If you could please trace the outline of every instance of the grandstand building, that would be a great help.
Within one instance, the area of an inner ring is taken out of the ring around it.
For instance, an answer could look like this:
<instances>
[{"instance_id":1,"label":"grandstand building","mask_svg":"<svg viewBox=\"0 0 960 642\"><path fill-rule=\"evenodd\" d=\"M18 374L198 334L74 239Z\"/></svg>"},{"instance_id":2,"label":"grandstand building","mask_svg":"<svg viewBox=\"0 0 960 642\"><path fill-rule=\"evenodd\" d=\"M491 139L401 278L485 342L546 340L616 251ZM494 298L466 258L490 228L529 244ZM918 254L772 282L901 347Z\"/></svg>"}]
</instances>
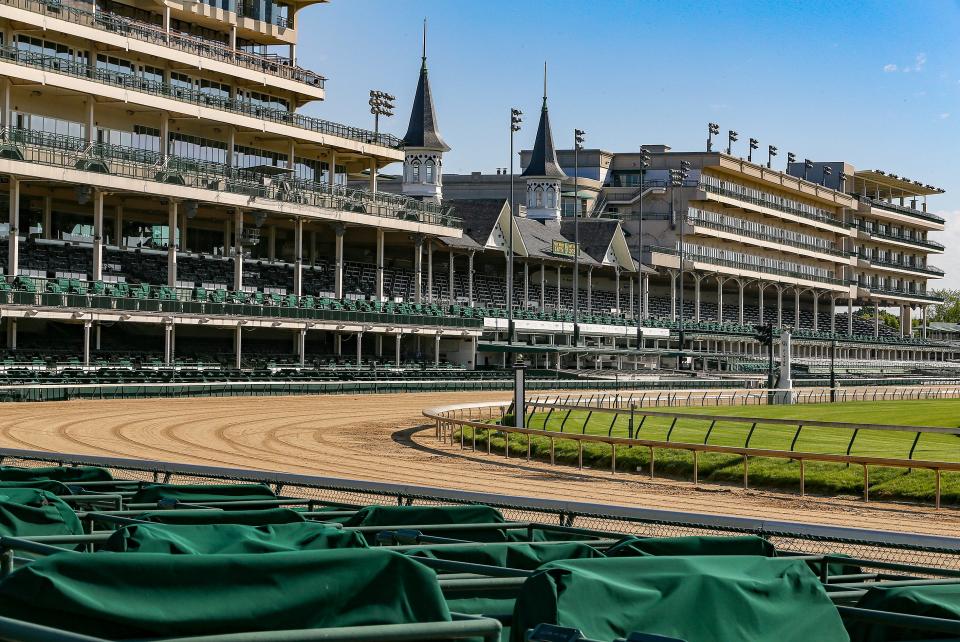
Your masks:
<instances>
[{"instance_id":1,"label":"grandstand building","mask_svg":"<svg viewBox=\"0 0 960 642\"><path fill-rule=\"evenodd\" d=\"M894 359L922 363L951 359L956 348L925 340L925 321L915 334L910 321L913 309L925 320L927 280L942 275L926 258L944 249L926 236L944 223L915 202L939 191L883 172L860 172L840 162L779 172L723 153L677 153L664 146L647 146L652 161L641 179L638 154L583 150L575 169L572 151L555 150L546 92L532 148L521 153L514 212L510 212L508 174L457 176L442 171L448 145L441 134L428 73L426 40L407 132L403 138L302 114L302 106L325 98L324 76L297 63L297 17L312 1L171 5L155 9L113 0L56 3L2 0L0 4L0 178L9 218L2 227L0 305L8 364L64 362L77 367L212 366L225 369L458 367L506 366L507 310L512 303L518 342L528 347L527 361L546 368L638 368L676 364L677 333L682 323L698 368L741 369L762 355L753 330L760 320L797 328L799 357L822 358L834 339L844 359ZM877 321L863 321L853 309L900 307L903 329L898 336ZM693 166L684 184L673 188L666 178L685 160ZM511 241L516 265L512 287L506 287L506 258ZM641 252L637 213L642 198L645 209ZM578 247L572 212L581 210ZM403 167L394 177L379 171L390 165ZM680 279L680 235L686 257ZM575 323L583 340L573 345Z\"/></svg>"}]
</instances>

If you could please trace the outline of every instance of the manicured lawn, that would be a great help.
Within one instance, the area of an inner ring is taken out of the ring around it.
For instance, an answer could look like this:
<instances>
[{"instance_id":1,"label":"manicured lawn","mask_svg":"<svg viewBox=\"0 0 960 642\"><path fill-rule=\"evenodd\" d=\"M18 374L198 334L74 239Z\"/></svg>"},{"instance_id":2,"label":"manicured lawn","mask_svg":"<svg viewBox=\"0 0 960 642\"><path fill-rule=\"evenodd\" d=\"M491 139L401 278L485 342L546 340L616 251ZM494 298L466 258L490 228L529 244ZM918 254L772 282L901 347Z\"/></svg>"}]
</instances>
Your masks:
<instances>
[{"instance_id":1,"label":"manicured lawn","mask_svg":"<svg viewBox=\"0 0 960 642\"><path fill-rule=\"evenodd\" d=\"M960 400L935 400L931 401L873 402L776 406L661 408L657 410L686 413L759 418L778 418L918 426L960 427ZM757 422L749 442L749 447L789 451L795 437L794 452L845 454L849 446L852 455L907 459L917 433L871 430L860 430L850 447L852 431L844 428L804 427L797 436L797 425L779 426ZM687 443L744 446L753 424L716 421L711 429L709 420L648 417L634 417L634 433L637 438L664 441ZM534 414L527 427L576 434L583 433L628 437L630 429L629 411L614 418L613 414L558 411ZM926 470L870 467L870 497L896 499L932 500L934 493L934 473ZM863 467L809 461L805 465L805 484L808 491L862 495ZM750 486L797 490L799 486L799 462L781 459L751 458L749 464ZM960 463L960 435L923 433L915 447L913 459ZM742 482L743 466L740 456L702 452L699 458L699 476L702 481ZM657 449L655 465L657 474L688 479L692 477L692 454L687 450ZM646 471L649 464L648 448L622 446L617 449L617 470ZM609 469L611 448L605 444L584 444L584 465ZM960 504L960 473L944 472L942 478L942 502ZM578 447L573 440L555 439L556 461L576 465ZM533 439L532 450L535 457L549 458L549 438ZM526 455L526 436L512 435L510 451ZM504 452L503 435L493 437L494 452ZM481 430L477 437L481 443L486 438Z\"/></svg>"}]
</instances>

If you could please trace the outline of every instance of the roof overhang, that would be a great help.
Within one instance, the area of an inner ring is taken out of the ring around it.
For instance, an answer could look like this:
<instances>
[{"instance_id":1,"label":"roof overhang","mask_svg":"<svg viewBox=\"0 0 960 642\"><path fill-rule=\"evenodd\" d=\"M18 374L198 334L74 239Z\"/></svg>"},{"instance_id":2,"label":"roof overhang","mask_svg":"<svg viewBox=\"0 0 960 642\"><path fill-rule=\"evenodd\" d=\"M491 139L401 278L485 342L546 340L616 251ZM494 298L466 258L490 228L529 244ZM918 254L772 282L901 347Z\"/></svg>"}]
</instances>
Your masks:
<instances>
[{"instance_id":1,"label":"roof overhang","mask_svg":"<svg viewBox=\"0 0 960 642\"><path fill-rule=\"evenodd\" d=\"M880 188L881 197L886 196L898 197L903 196L926 196L945 193L944 189L912 180L881 170L861 170L855 172L854 177L858 179L868 181Z\"/></svg>"}]
</instances>

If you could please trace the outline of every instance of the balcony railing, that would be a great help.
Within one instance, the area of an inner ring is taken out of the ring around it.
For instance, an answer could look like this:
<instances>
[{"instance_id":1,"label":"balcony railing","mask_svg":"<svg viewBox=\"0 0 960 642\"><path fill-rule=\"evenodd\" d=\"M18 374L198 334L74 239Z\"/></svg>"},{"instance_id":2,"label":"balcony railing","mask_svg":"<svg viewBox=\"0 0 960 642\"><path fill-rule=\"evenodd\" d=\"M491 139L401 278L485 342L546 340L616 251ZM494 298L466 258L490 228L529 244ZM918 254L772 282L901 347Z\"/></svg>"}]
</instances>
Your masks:
<instances>
[{"instance_id":1,"label":"balcony railing","mask_svg":"<svg viewBox=\"0 0 960 642\"><path fill-rule=\"evenodd\" d=\"M872 257L862 252L856 255L861 259L869 262L874 266L907 270L940 276L944 276L944 271L938 267L928 264L924 266L913 265L905 262L899 262L881 259Z\"/></svg>"},{"instance_id":2,"label":"balcony railing","mask_svg":"<svg viewBox=\"0 0 960 642\"><path fill-rule=\"evenodd\" d=\"M18 49L10 46L0 47L0 60L7 60L22 65L69 76L87 79L104 84L239 114L292 126L310 131L398 149L402 143L399 138L390 134L378 133L283 110L264 107L233 98L217 97L195 89L188 89L150 80L134 74L124 74L89 66L80 62Z\"/></svg>"},{"instance_id":3,"label":"balcony railing","mask_svg":"<svg viewBox=\"0 0 960 642\"><path fill-rule=\"evenodd\" d=\"M790 277L839 285L849 285L847 280L775 268L768 266L749 264L688 252L684 252L684 259L724 266L736 269L744 269ZM679 256L679 249L662 246L653 246L649 249L653 252L659 252Z\"/></svg>"},{"instance_id":4,"label":"balcony railing","mask_svg":"<svg viewBox=\"0 0 960 642\"><path fill-rule=\"evenodd\" d=\"M773 200L774 195L770 195L771 198L759 198L747 195L736 190L727 189L713 184L706 180L701 180L696 186L704 191L732 198L770 209L779 211L811 220L843 228L849 228L853 225L829 215L826 210L816 208L812 211L777 203ZM703 176L702 179L713 178L709 176ZM763 194L760 190L753 190Z\"/></svg>"},{"instance_id":5,"label":"balcony railing","mask_svg":"<svg viewBox=\"0 0 960 642\"><path fill-rule=\"evenodd\" d=\"M297 66L289 59L273 55L266 56L233 49L222 43L192 35L174 32L167 33L161 27L121 16L103 10L91 11L63 4L57 0L0 0L3 4L74 23L169 47L208 58L219 60L308 85L323 88L325 80L323 76Z\"/></svg>"},{"instance_id":6,"label":"balcony railing","mask_svg":"<svg viewBox=\"0 0 960 642\"><path fill-rule=\"evenodd\" d=\"M867 233L872 237L887 240L910 244L922 247L941 251L945 250L945 246L937 242L927 239L922 239L895 234L885 233L879 231L875 228L868 228L860 224L857 229Z\"/></svg>"},{"instance_id":7,"label":"balcony railing","mask_svg":"<svg viewBox=\"0 0 960 642\"><path fill-rule=\"evenodd\" d=\"M461 221L450 214L450 208L392 194L335 186L293 177L268 178L248 169L236 168L197 159L163 155L155 151L100 143L89 143L79 138L17 128L0 130L0 157L57 167L62 167L147 181L181 185L195 188L241 194L246 196L321 208L360 213L379 217L461 228Z\"/></svg>"},{"instance_id":8,"label":"balcony railing","mask_svg":"<svg viewBox=\"0 0 960 642\"><path fill-rule=\"evenodd\" d=\"M737 235L789 246L848 259L851 253L836 249L774 236L769 234L715 222L691 214L688 218L689 223L694 226L708 228ZM700 211L692 208L691 211Z\"/></svg>"},{"instance_id":9,"label":"balcony railing","mask_svg":"<svg viewBox=\"0 0 960 642\"><path fill-rule=\"evenodd\" d=\"M943 224L946 220L941 217L931 213L901 205L873 199L862 195L857 195L860 201L869 204L874 207L907 215Z\"/></svg>"},{"instance_id":10,"label":"balcony railing","mask_svg":"<svg viewBox=\"0 0 960 642\"><path fill-rule=\"evenodd\" d=\"M877 294L898 297L908 297L935 302L942 302L943 298L931 295L924 292L912 292L908 290L863 286L859 286L866 288L873 294Z\"/></svg>"}]
</instances>

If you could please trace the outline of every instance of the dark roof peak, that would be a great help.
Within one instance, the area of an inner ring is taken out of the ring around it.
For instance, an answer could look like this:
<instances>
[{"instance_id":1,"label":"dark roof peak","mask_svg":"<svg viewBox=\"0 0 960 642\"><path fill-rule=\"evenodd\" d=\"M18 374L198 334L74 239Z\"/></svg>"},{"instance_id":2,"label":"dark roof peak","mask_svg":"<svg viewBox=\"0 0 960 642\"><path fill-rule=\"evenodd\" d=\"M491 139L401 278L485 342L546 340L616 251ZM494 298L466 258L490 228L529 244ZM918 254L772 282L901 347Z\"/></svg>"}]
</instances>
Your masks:
<instances>
[{"instance_id":1,"label":"dark roof peak","mask_svg":"<svg viewBox=\"0 0 960 642\"><path fill-rule=\"evenodd\" d=\"M544 91L542 108L536 137L530 160L522 175L526 177L541 177L557 179L567 178L557 160L550 124L547 102L546 79L546 63L544 69Z\"/></svg>"},{"instance_id":2,"label":"dark roof peak","mask_svg":"<svg viewBox=\"0 0 960 642\"><path fill-rule=\"evenodd\" d=\"M408 147L432 149L442 151L449 151L450 147L445 143L439 131L428 75L426 49L426 21L424 21L424 35L421 67L419 80L414 100L407 132L403 139L404 144Z\"/></svg>"}]
</instances>

